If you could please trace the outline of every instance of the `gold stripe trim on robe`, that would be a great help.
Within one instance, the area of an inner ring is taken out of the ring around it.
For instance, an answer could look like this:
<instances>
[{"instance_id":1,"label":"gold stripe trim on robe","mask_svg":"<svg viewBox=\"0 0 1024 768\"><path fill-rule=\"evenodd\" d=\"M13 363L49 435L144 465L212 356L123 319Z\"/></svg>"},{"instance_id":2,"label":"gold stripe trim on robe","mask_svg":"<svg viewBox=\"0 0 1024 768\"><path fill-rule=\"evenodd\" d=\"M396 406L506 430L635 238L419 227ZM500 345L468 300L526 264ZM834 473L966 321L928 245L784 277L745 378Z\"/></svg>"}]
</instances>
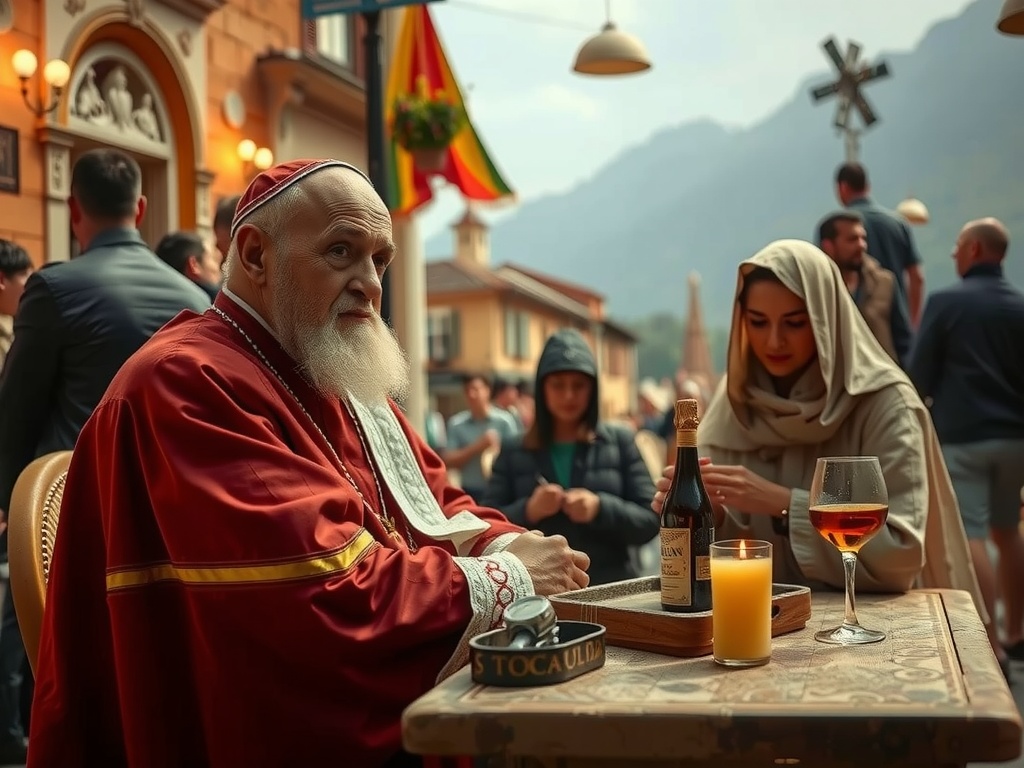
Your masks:
<instances>
[{"instance_id":1,"label":"gold stripe trim on robe","mask_svg":"<svg viewBox=\"0 0 1024 768\"><path fill-rule=\"evenodd\" d=\"M257 564L242 566L179 566L169 563L164 563L108 573L106 577L107 591L122 590L162 581L175 581L188 585L236 585L315 578L343 573L357 564L378 543L371 534L363 529L340 550L327 556L319 555L285 563Z\"/></svg>"}]
</instances>

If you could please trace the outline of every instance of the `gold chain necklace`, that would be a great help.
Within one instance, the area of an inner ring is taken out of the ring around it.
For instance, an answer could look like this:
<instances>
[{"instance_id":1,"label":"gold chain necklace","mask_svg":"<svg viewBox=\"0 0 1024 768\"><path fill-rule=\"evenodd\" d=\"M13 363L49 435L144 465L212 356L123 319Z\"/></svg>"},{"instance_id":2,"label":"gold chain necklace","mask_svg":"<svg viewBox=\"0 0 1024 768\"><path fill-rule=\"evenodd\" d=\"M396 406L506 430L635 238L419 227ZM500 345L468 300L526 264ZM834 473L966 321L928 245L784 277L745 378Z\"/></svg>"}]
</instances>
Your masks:
<instances>
[{"instance_id":1,"label":"gold chain necklace","mask_svg":"<svg viewBox=\"0 0 1024 768\"><path fill-rule=\"evenodd\" d=\"M404 542L398 531L396 521L386 510L385 499L373 461L360 424L348 403L343 401L347 411L354 422L361 446L368 460L368 464L375 483L381 510L378 514L371 506L332 443L292 389L278 372L257 344L236 321L216 306L211 306L212 310L230 325L234 327L249 344L262 362L288 393L329 448L344 476L360 498L365 509L378 518L389 536L399 543ZM413 551L418 547L406 525L408 544Z\"/></svg>"}]
</instances>

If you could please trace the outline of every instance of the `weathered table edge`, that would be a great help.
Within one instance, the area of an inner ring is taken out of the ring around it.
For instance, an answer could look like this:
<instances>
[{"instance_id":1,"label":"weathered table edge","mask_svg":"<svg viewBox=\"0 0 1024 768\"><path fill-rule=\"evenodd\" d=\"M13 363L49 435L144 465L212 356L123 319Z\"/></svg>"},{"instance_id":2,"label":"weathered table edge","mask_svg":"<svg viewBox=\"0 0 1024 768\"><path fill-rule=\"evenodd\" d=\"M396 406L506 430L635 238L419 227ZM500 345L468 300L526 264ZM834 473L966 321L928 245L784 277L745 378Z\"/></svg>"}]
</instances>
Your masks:
<instances>
[{"instance_id":1,"label":"weathered table edge","mask_svg":"<svg viewBox=\"0 0 1024 768\"><path fill-rule=\"evenodd\" d=\"M453 704L475 687L466 668L409 706L402 717L403 744L409 752L426 755L521 755L542 754L554 757L634 759L636 742L659 743L681 717L691 716L687 745L690 759L716 760L724 747L732 759L821 761L854 754L863 764L892 765L909 751L917 761L931 760L934 765L1007 761L1020 756L1023 724L968 592L928 589L940 597L956 645L963 683L970 701L962 718L931 712L922 729L922 718L892 714L860 720L836 721L804 713L788 714L767 708L747 707L740 719L771 719L771 740L743 741L731 729L738 717L729 706L713 716L695 706L648 705L614 713L623 716L637 716L621 739L608 737L607 706L581 705L574 707L572 719L559 720L557 740L522 736L550 731L550 709L538 704L533 712L492 712L470 719ZM679 754L649 754L648 759L679 759ZM594 738L598 728L607 738ZM943 722L942 730L932 727Z\"/></svg>"}]
</instances>

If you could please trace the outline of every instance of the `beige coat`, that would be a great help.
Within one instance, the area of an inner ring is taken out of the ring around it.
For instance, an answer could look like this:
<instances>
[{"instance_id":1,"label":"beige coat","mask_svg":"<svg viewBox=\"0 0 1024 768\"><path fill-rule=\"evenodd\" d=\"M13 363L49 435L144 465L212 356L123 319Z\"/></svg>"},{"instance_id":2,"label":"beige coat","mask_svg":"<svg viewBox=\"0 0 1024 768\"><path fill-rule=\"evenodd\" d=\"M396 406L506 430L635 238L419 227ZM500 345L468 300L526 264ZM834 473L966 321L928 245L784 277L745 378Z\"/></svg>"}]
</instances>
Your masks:
<instances>
[{"instance_id":1,"label":"beige coat","mask_svg":"<svg viewBox=\"0 0 1024 768\"><path fill-rule=\"evenodd\" d=\"M835 264L815 247L801 241L778 241L740 265L737 297L746 274L757 266L768 268L807 304L819 356L785 399L775 394L770 378L749 351L740 306L735 304L726 376L712 401L698 434L702 454L721 464L740 464L770 481L791 489L788 538L775 535L768 515L754 515L728 508L726 520L715 538L752 537L774 542L775 581L843 589L844 573L839 552L811 527L808 515L808 494L818 456L866 455L879 457L889 497L888 524L861 550L857 587L873 591L903 591L915 586L959 588L971 591L981 612L982 605L957 504L928 412L907 378L882 349L857 309Z\"/></svg>"},{"instance_id":2,"label":"beige coat","mask_svg":"<svg viewBox=\"0 0 1024 768\"><path fill-rule=\"evenodd\" d=\"M892 306L895 296L895 277L892 272L882 267L878 261L865 254L860 275L862 283L859 307L869 328L889 356L898 363L898 358L892 334Z\"/></svg>"}]
</instances>

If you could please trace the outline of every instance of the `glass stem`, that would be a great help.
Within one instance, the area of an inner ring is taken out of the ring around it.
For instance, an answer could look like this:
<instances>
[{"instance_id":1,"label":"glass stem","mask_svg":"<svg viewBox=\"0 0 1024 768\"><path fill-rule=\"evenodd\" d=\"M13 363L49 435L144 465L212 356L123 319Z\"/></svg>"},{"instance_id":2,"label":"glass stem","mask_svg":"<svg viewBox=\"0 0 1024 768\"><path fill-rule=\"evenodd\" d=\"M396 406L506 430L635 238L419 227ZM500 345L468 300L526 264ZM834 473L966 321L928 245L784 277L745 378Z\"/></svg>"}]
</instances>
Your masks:
<instances>
[{"instance_id":1,"label":"glass stem","mask_svg":"<svg viewBox=\"0 0 1024 768\"><path fill-rule=\"evenodd\" d=\"M845 612L844 625L857 627L859 624L855 610L855 577L857 562L857 553L845 551L841 553L845 572Z\"/></svg>"}]
</instances>

